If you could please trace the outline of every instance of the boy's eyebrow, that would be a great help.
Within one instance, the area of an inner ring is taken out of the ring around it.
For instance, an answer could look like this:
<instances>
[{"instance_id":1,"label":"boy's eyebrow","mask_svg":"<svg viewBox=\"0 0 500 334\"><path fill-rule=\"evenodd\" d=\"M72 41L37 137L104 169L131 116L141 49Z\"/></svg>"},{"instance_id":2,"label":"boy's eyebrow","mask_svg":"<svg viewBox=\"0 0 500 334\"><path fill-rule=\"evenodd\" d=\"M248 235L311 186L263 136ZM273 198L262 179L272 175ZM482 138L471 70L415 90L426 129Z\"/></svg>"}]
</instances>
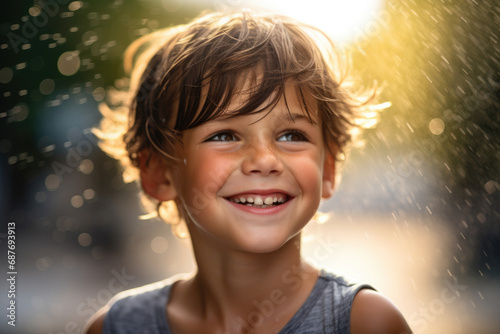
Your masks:
<instances>
[{"instance_id":1,"label":"boy's eyebrow","mask_svg":"<svg viewBox=\"0 0 500 334\"><path fill-rule=\"evenodd\" d=\"M300 120L304 120L313 125L317 125L317 122L311 117L309 117L303 114L295 113L288 113L288 112L279 117L282 118L284 120L291 120L295 122L295 121Z\"/></svg>"},{"instance_id":2,"label":"boy's eyebrow","mask_svg":"<svg viewBox=\"0 0 500 334\"><path fill-rule=\"evenodd\" d=\"M283 113L279 116L278 117L280 121L286 121L286 122L290 121L294 122L299 121L305 121L313 125L317 125L318 124L313 118L303 114L299 113L286 112L284 113ZM220 122L225 122L223 121L233 118L231 117L222 117L211 120L211 122L215 123ZM240 115L238 116L242 116L244 115Z\"/></svg>"}]
</instances>

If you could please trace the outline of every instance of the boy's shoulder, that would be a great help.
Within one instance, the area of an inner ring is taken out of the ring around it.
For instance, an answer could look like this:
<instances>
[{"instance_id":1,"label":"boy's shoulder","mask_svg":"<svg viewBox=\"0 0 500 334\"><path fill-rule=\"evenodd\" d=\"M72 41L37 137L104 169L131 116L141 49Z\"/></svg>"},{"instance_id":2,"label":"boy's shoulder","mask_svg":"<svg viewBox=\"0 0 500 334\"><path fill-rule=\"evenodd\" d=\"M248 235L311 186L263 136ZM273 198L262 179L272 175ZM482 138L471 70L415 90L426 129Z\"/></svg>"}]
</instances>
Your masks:
<instances>
[{"instance_id":1,"label":"boy's shoulder","mask_svg":"<svg viewBox=\"0 0 500 334\"><path fill-rule=\"evenodd\" d=\"M283 333L293 333L311 330L315 332L337 332L364 333L412 333L398 309L386 298L381 295L370 285L356 283L345 277L321 270L319 276L319 280L309 299L311 309L305 308L304 316L296 319L288 325Z\"/></svg>"},{"instance_id":2,"label":"boy's shoulder","mask_svg":"<svg viewBox=\"0 0 500 334\"><path fill-rule=\"evenodd\" d=\"M403 316L397 307L387 298L378 292L370 285L353 283L344 277L329 273L324 273L322 276L330 283L332 292L337 300L337 313L347 313L349 317L338 317L344 319L349 322L350 333L356 334L360 333L364 334L375 333L385 333L410 334L412 332Z\"/></svg>"},{"instance_id":3,"label":"boy's shoulder","mask_svg":"<svg viewBox=\"0 0 500 334\"><path fill-rule=\"evenodd\" d=\"M351 333L356 334L382 333L395 334L411 334L412 332L408 324L399 310L389 299L375 291L371 290L362 290L356 295L351 309L350 324Z\"/></svg>"},{"instance_id":4,"label":"boy's shoulder","mask_svg":"<svg viewBox=\"0 0 500 334\"><path fill-rule=\"evenodd\" d=\"M105 320L109 322L114 326L118 324L135 325L139 325L142 323L152 321L157 318L159 312L166 304L168 298L170 287L176 282L187 277L185 274L179 274L161 281L135 288L123 291L114 296L108 303L91 318L87 324L87 329L82 332L90 334L99 333L105 333Z\"/></svg>"}]
</instances>

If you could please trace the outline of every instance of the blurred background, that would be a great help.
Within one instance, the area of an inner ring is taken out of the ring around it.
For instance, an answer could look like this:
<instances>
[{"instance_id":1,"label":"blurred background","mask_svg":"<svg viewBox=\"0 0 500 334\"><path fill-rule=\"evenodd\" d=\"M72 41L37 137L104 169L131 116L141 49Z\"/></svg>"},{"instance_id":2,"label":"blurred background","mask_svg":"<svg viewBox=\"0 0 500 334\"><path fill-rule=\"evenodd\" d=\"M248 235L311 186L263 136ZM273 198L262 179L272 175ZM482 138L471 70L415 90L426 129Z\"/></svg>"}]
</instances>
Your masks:
<instances>
[{"instance_id":1,"label":"blurred background","mask_svg":"<svg viewBox=\"0 0 500 334\"><path fill-rule=\"evenodd\" d=\"M340 48L352 56L352 74L368 86L375 80L384 87L381 99L393 105L382 113L379 126L364 133L365 146L351 152L335 197L322 205L321 210L330 214L311 223L304 234L304 256L314 264L375 286L397 304L416 333L499 333L500 287L500 161L499 105L500 81L500 5L494 0L433 1L393 0L319 1L168 0L104 1L35 0L4 3L0 17L0 227L1 267L7 277L7 222L16 222L16 328L9 326L4 314L0 323L0 333L79 333L88 318L117 292L194 269L189 246L172 236L169 226L155 219L142 221L137 217L145 212L140 208L137 184L124 184L117 163L101 152L89 130L99 122L98 104L105 100L105 91L123 77L122 56L126 46L139 37L160 28L185 23L203 11L265 8L317 25L333 36ZM5 313L8 304L6 279L0 279L0 303Z\"/></svg>"}]
</instances>

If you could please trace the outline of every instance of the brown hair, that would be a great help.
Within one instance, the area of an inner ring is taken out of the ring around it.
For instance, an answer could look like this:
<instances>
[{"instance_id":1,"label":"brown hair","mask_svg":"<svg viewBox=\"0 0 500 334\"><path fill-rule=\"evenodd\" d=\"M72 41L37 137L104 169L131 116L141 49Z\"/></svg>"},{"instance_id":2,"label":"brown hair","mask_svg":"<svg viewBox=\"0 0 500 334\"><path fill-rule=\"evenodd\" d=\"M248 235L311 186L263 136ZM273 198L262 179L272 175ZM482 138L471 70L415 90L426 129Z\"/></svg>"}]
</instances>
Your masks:
<instances>
[{"instance_id":1,"label":"brown hair","mask_svg":"<svg viewBox=\"0 0 500 334\"><path fill-rule=\"evenodd\" d=\"M112 156L122 161L125 181L138 180L137 167L140 152L148 151L163 156L171 163L176 163L175 146L182 143L182 131L200 125L223 115L235 95L241 93L243 74L248 73L254 77L245 102L238 110L232 111L228 117L271 110L284 95L285 83L292 82L306 114L311 117L312 102L317 110L326 145L334 156L344 152L346 145L352 138L352 128L367 120L365 114L375 94L364 95L352 93L347 87L347 72L339 55L330 39L318 29L283 16L273 15L260 15L246 11L238 13L230 14L216 13L202 16L186 25L161 30L142 37L131 45L125 53L125 67L132 73L128 93L112 90L109 103L100 106L104 117L100 129L95 132L103 140L101 147ZM169 214L175 214L176 210L172 203L167 203ZM157 211L161 214L162 202Z\"/></svg>"}]
</instances>

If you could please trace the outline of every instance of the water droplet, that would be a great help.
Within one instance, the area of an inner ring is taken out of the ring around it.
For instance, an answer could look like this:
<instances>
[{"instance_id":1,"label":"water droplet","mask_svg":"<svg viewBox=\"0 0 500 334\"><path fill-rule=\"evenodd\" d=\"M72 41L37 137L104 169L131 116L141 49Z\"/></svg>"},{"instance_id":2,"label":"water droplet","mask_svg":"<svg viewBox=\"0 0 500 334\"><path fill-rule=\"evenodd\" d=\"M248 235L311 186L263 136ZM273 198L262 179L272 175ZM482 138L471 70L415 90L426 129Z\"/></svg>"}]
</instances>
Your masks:
<instances>
[{"instance_id":1,"label":"water droplet","mask_svg":"<svg viewBox=\"0 0 500 334\"><path fill-rule=\"evenodd\" d=\"M15 68L17 69L15 70L20 70L25 68L26 66L26 62L24 62L22 63L16 64Z\"/></svg>"},{"instance_id":2,"label":"water droplet","mask_svg":"<svg viewBox=\"0 0 500 334\"><path fill-rule=\"evenodd\" d=\"M486 216L482 213L478 213L476 216L476 217L480 223L484 224L487 220Z\"/></svg>"}]
</instances>

